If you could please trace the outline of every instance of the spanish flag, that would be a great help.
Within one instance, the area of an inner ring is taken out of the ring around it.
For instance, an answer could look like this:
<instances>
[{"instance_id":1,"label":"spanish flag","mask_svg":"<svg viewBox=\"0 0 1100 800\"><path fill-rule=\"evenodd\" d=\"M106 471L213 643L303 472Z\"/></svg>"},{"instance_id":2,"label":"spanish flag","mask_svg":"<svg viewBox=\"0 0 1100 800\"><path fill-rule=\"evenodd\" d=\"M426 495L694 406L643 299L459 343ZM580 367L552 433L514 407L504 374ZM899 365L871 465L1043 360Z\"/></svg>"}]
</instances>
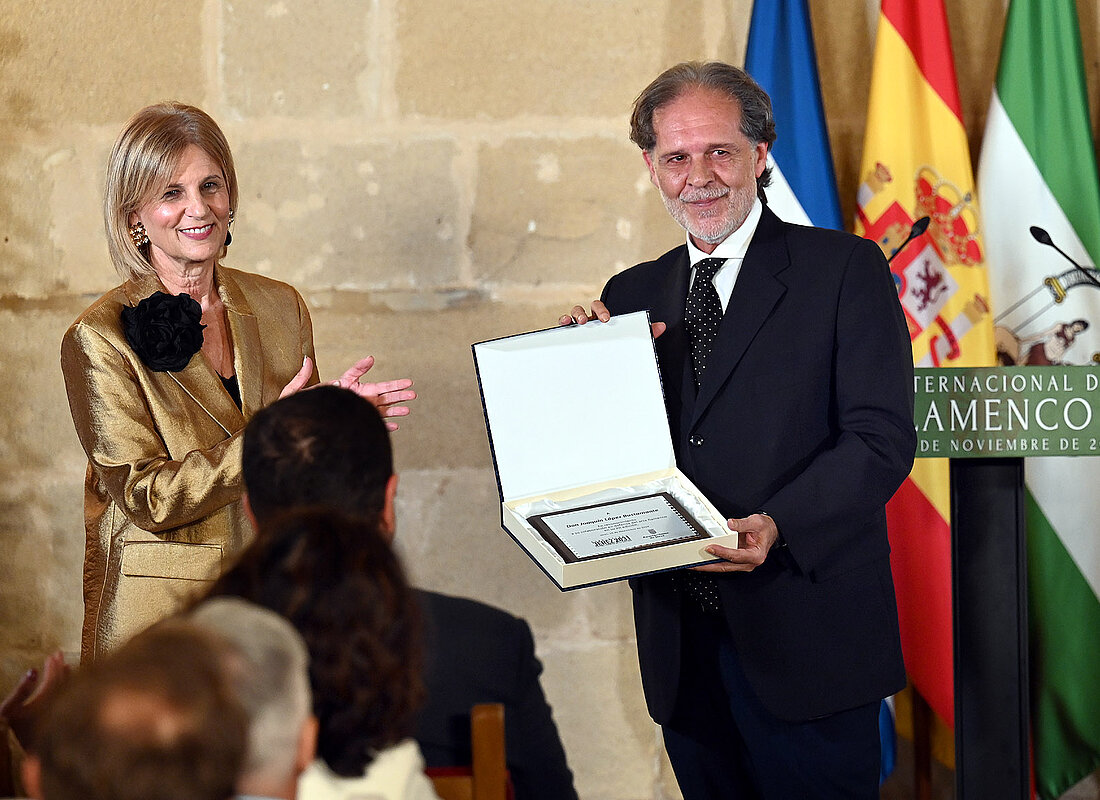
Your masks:
<instances>
[{"instance_id":1,"label":"spanish flag","mask_svg":"<svg viewBox=\"0 0 1100 800\"><path fill-rule=\"evenodd\" d=\"M988 286L973 178L943 0L883 0L879 18L857 206L856 232L877 242L889 258L911 337L916 366L978 366L995 364ZM904 655L911 682L948 727L954 724L951 561L948 462L942 459L918 459L914 470L888 506L892 565L897 592ZM917 218L931 217L927 232L896 253Z\"/></svg>"}]
</instances>

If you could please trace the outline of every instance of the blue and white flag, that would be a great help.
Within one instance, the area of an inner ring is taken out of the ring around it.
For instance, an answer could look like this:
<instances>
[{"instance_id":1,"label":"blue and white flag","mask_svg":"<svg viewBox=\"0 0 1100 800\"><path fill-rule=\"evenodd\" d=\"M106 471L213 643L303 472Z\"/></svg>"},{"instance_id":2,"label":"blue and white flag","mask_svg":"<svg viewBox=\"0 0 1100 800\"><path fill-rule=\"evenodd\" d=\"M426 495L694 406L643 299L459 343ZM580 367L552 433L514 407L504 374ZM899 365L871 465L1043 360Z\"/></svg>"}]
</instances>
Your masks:
<instances>
[{"instance_id":1,"label":"blue and white flag","mask_svg":"<svg viewBox=\"0 0 1100 800\"><path fill-rule=\"evenodd\" d=\"M780 218L790 222L843 230L842 219L818 76L810 19L806 0L757 0L753 7L744 69L771 95L778 139L769 155L769 164L774 166L772 185L767 189L768 205Z\"/></svg>"}]
</instances>

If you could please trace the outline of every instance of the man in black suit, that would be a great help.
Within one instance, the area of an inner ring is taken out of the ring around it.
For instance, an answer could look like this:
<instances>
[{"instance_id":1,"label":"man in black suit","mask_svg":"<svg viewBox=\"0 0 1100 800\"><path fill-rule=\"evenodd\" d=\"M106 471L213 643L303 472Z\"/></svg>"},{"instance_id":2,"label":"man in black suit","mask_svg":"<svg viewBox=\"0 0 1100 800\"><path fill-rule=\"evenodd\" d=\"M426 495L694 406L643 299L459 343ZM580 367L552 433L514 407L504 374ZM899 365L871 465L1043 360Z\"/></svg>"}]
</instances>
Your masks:
<instances>
[{"instance_id":1,"label":"man in black suit","mask_svg":"<svg viewBox=\"0 0 1100 800\"><path fill-rule=\"evenodd\" d=\"M661 725L669 755L685 798L878 798L878 701L905 686L883 506L911 469L914 452L912 361L907 331L887 263L875 244L845 233L785 224L766 207L763 189L771 176L765 160L775 136L769 96L737 67L714 62L677 65L659 76L636 100L630 131L671 216L687 231L687 244L611 278L589 312L577 305L561 325L643 310L650 314L678 466L720 510L740 537L737 548L707 547L717 563L631 580L642 678L650 714Z\"/></svg>"},{"instance_id":2,"label":"man in black suit","mask_svg":"<svg viewBox=\"0 0 1100 800\"><path fill-rule=\"evenodd\" d=\"M506 756L517 800L577 800L573 781L551 712L538 680L542 667L535 654L532 634L526 621L482 602L416 589L423 616L426 703L419 716L415 736L429 768L471 764L470 709L474 703L499 702L505 705ZM397 484L388 437L378 440L377 409L354 393L323 386L283 398L255 415L246 427L243 445L243 475L247 513L259 523L294 508L314 506L356 517L381 518L383 531L395 529L394 499Z\"/></svg>"}]
</instances>

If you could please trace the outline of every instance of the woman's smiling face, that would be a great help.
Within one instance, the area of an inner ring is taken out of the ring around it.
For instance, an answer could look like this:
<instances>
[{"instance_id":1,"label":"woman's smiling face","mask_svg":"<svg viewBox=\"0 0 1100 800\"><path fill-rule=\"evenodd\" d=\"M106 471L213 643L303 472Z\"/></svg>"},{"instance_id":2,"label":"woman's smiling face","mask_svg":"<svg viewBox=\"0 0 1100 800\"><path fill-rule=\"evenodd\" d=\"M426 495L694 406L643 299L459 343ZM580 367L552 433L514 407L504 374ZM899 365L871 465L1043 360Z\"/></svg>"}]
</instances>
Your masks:
<instances>
[{"instance_id":1,"label":"woman's smiling face","mask_svg":"<svg viewBox=\"0 0 1100 800\"><path fill-rule=\"evenodd\" d=\"M167 186L155 197L131 215L130 223L142 222L150 241L150 260L158 274L166 271L177 274L197 268L212 268L226 238L230 211L230 199L226 180L220 167L205 151L192 144L182 154L179 164Z\"/></svg>"}]
</instances>

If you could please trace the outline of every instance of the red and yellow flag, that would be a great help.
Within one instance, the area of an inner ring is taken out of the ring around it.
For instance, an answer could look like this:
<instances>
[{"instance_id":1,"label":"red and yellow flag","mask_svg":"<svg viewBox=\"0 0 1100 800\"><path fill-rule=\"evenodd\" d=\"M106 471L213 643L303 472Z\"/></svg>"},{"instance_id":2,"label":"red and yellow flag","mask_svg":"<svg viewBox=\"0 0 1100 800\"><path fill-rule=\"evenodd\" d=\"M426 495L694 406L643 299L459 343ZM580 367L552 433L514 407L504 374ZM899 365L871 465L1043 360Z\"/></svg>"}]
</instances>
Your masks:
<instances>
[{"instance_id":1,"label":"red and yellow flag","mask_svg":"<svg viewBox=\"0 0 1100 800\"><path fill-rule=\"evenodd\" d=\"M930 216L929 230L897 254L891 265L911 336L916 366L974 366L995 364L988 286L974 184L943 0L883 0L879 19L858 198L856 233L878 242L888 258L905 239L915 219ZM897 592L904 656L911 682L948 726L954 726L948 463L945 459L918 459L914 470L888 506L892 565Z\"/></svg>"}]
</instances>

